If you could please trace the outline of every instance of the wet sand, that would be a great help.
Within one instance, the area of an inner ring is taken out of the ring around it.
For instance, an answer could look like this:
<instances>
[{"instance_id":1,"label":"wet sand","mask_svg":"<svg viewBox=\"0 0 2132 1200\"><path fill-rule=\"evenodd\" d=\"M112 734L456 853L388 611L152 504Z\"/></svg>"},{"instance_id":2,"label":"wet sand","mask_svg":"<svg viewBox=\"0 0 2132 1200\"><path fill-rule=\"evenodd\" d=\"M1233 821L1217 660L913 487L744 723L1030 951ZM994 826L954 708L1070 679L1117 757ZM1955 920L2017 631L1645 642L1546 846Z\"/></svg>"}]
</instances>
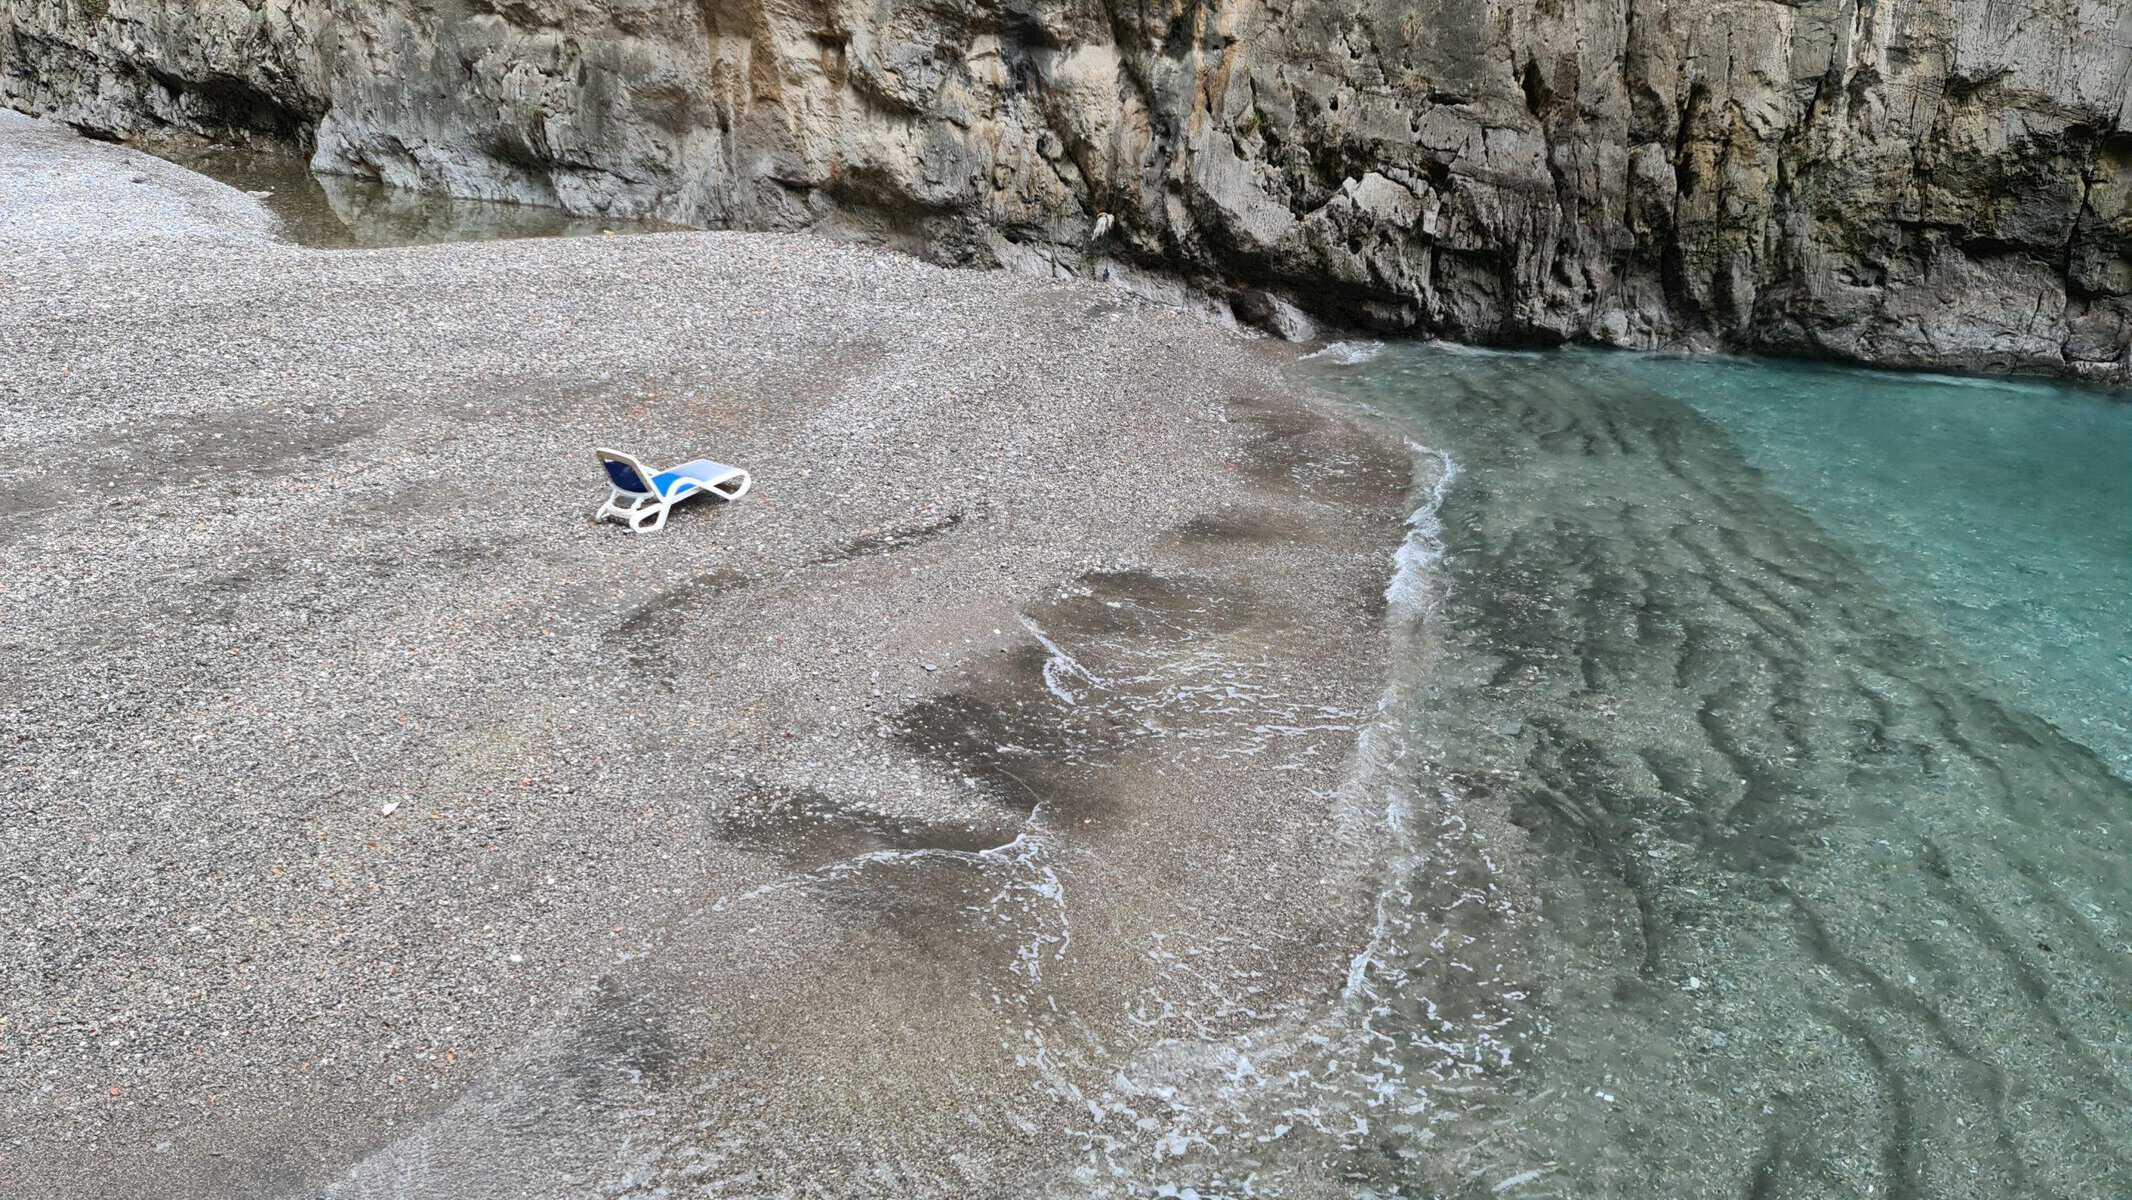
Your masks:
<instances>
[{"instance_id":1,"label":"wet sand","mask_svg":"<svg viewBox=\"0 0 2132 1200\"><path fill-rule=\"evenodd\" d=\"M1352 749L1384 686L1382 597L1411 471L1401 444L1299 393L1274 349L1099 287L940 270L888 253L796 237L701 233L324 252L284 245L255 199L153 159L0 113L0 824L0 904L9 926L0 1017L0 1194L45 1196L1037 1195L1086 1193L1094 1169L1168 1153L1160 1134L1089 1106L1120 1069L1196 1040L1280 1023L1336 995L1369 925L1375 850L1352 832ZM591 525L598 444L672 461L707 454L754 470L756 491L733 506L688 505L656 536Z\"/></svg>"}]
</instances>

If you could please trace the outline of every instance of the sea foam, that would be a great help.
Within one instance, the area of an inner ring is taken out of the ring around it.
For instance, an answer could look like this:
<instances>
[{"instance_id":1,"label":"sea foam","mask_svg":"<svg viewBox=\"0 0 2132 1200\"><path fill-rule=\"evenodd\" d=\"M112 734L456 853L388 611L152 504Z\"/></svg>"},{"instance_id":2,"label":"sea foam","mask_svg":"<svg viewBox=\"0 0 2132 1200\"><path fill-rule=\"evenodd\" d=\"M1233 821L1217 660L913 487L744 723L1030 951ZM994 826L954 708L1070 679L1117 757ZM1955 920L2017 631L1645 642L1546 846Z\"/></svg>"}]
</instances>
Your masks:
<instances>
[{"instance_id":1,"label":"sea foam","mask_svg":"<svg viewBox=\"0 0 2132 1200\"><path fill-rule=\"evenodd\" d=\"M1371 341L1336 341L1312 353L1302 356L1302 361L1312 361L1338 365L1358 365L1369 362L1379 356L1385 349L1383 342Z\"/></svg>"}]
</instances>

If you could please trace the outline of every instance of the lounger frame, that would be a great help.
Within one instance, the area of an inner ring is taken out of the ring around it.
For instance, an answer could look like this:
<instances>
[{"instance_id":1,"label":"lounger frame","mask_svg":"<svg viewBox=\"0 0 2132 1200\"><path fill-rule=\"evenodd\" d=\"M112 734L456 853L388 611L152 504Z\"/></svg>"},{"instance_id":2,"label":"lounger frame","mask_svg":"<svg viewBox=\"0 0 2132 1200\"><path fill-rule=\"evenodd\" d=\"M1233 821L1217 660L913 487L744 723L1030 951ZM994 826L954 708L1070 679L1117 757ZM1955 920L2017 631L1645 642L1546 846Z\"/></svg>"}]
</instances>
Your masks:
<instances>
[{"instance_id":1,"label":"lounger frame","mask_svg":"<svg viewBox=\"0 0 2132 1200\"><path fill-rule=\"evenodd\" d=\"M608 476L610 492L593 517L596 522L611 517L627 524L633 532L656 532L662 528L673 506L693 496L708 493L727 501L740 499L752 484L747 471L714 463L720 470L702 474L686 472L698 463L686 463L675 470L684 472L661 493L655 480L662 473L651 470L642 461L627 453L603 447L595 451L604 471L610 461L627 467L652 491L636 492L623 488Z\"/></svg>"}]
</instances>

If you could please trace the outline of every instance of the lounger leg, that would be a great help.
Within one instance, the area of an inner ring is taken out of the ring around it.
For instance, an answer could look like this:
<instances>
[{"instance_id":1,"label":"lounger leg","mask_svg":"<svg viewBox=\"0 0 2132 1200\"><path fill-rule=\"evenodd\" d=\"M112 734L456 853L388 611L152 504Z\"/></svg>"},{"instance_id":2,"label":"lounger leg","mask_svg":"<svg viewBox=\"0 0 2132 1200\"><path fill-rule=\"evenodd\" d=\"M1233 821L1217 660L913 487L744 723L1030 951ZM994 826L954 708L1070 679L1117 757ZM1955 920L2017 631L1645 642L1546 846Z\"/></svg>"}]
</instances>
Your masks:
<instances>
[{"instance_id":1,"label":"lounger leg","mask_svg":"<svg viewBox=\"0 0 2132 1200\"><path fill-rule=\"evenodd\" d=\"M617 503L625 494L610 484L610 493L592 518L597 522L610 518L624 519L625 509Z\"/></svg>"},{"instance_id":2,"label":"lounger leg","mask_svg":"<svg viewBox=\"0 0 2132 1200\"><path fill-rule=\"evenodd\" d=\"M626 504L615 503L625 495L617 489L611 491L610 497L595 514L595 521L611 517L620 522L628 524L632 530L642 531L644 521L655 513L660 506L658 501L644 497L634 497Z\"/></svg>"},{"instance_id":3,"label":"lounger leg","mask_svg":"<svg viewBox=\"0 0 2132 1200\"><path fill-rule=\"evenodd\" d=\"M653 502L650 506L630 518L630 524L633 531L641 533L656 532L663 528L671 507L671 502Z\"/></svg>"}]
</instances>

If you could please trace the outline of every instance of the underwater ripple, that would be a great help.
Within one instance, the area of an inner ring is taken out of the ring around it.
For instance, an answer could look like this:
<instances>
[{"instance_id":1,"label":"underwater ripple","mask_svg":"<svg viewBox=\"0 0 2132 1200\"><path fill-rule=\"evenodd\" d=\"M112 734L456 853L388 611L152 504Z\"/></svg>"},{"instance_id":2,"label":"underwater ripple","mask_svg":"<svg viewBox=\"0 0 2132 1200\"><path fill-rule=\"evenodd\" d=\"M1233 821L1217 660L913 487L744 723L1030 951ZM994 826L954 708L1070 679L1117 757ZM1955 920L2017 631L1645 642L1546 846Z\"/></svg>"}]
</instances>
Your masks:
<instances>
[{"instance_id":1,"label":"underwater ripple","mask_svg":"<svg viewBox=\"0 0 2132 1200\"><path fill-rule=\"evenodd\" d=\"M1400 656L1398 754L1414 826L1462 831L1422 852L1402 902L1411 961L1426 962L1442 897L1429 884L1464 871L1488 882L1487 1000L1537 1036L1478 1087L1438 1089L1431 1127L1348 1141L1291 1172L1344 1178L1358 1193L1549 1196L2121 1196L2132 1193L2132 802L2123 720L2131 708L2132 408L2073 390L1766 364L1589 354L1499 356L1399 346L1360 364L1313 363L1314 374L1397 421L1459 473L1442 495L1435 608ZM1420 1029L1449 1002L1483 1008L1470 982L1444 971L1402 979L1387 1018Z\"/></svg>"}]
</instances>

